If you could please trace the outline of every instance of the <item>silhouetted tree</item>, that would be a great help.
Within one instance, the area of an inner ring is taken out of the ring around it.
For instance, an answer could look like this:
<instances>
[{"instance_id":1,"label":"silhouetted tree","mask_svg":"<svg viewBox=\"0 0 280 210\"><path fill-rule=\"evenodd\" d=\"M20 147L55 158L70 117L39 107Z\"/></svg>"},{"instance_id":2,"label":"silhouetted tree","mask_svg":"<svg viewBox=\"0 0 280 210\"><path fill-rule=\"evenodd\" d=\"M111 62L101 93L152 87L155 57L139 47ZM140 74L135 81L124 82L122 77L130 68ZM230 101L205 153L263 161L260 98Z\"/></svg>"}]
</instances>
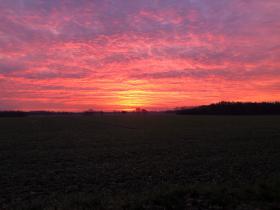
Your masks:
<instances>
[{"instance_id":1,"label":"silhouetted tree","mask_svg":"<svg viewBox=\"0 0 280 210\"><path fill-rule=\"evenodd\" d=\"M223 101L218 103L186 109L176 110L175 112L178 114L202 115L255 115L271 115L280 114L280 102L263 102L259 103L255 102L227 102Z\"/></svg>"},{"instance_id":2,"label":"silhouetted tree","mask_svg":"<svg viewBox=\"0 0 280 210\"><path fill-rule=\"evenodd\" d=\"M145 109L140 108L136 108L135 111L137 113L146 113L149 112Z\"/></svg>"},{"instance_id":3,"label":"silhouetted tree","mask_svg":"<svg viewBox=\"0 0 280 210\"><path fill-rule=\"evenodd\" d=\"M27 113L26 112L18 111L1 111L0 113L0 117L23 117L27 116Z\"/></svg>"},{"instance_id":4,"label":"silhouetted tree","mask_svg":"<svg viewBox=\"0 0 280 210\"><path fill-rule=\"evenodd\" d=\"M96 114L96 113L93 109L89 109L89 110L83 112L83 115L89 116L92 115Z\"/></svg>"}]
</instances>

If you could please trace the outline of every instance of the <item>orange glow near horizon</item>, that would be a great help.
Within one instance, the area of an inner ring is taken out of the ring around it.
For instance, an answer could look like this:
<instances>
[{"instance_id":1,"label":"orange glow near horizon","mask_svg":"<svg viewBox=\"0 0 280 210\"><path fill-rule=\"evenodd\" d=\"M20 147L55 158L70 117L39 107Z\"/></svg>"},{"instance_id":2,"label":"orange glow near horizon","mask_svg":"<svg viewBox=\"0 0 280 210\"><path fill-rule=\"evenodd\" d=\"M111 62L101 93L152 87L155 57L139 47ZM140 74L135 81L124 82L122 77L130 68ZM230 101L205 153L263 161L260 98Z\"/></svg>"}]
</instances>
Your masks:
<instances>
[{"instance_id":1,"label":"orange glow near horizon","mask_svg":"<svg viewBox=\"0 0 280 210\"><path fill-rule=\"evenodd\" d=\"M0 110L28 110L81 111L89 109L109 111L118 110L132 111L139 107L149 110L163 110L183 106L192 106L222 101L280 101L280 24L280 2L273 0L264 1L260 0L250 1L230 0L223 3L219 0L180 1L176 0L153 0L133 1L119 0L114 3L107 1L72 1L14 0L16 1L0 1Z\"/></svg>"},{"instance_id":2,"label":"orange glow near horizon","mask_svg":"<svg viewBox=\"0 0 280 210\"><path fill-rule=\"evenodd\" d=\"M148 101L147 100L146 92L145 91L135 90L126 90L128 91L123 91L119 93L119 97L120 99L117 103L121 106L122 106L124 110L132 110L136 108L134 107L145 107L149 105Z\"/></svg>"}]
</instances>

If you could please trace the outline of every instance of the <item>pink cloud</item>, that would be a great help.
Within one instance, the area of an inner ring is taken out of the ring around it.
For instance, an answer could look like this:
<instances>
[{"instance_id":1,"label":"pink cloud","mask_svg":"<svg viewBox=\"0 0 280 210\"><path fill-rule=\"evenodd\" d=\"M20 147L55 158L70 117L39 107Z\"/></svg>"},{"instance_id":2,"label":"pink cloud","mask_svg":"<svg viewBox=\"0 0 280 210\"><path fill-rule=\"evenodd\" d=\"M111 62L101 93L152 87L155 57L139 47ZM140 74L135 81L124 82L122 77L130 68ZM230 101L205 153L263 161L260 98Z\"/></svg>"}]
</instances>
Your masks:
<instances>
[{"instance_id":1,"label":"pink cloud","mask_svg":"<svg viewBox=\"0 0 280 210\"><path fill-rule=\"evenodd\" d=\"M279 82L280 78L280 35L279 14L280 4L276 0L236 1L205 0L193 1L166 0L158 1L144 0L140 2L119 0L113 2L107 1L32 1L20 0L11 1L5 0L0 2L0 109L40 109L63 110L81 110L92 108L108 110L121 109L131 109L137 106L143 106L149 109L163 109L179 106L203 104L223 100L280 100Z\"/></svg>"}]
</instances>

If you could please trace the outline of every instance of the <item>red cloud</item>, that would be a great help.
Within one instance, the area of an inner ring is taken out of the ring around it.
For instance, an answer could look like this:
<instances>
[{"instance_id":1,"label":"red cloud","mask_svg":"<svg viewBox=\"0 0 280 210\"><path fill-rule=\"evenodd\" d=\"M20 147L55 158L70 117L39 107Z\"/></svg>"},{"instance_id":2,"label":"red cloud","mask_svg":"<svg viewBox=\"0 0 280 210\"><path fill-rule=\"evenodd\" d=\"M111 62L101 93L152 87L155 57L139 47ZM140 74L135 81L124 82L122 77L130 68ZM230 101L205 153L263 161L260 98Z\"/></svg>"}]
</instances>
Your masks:
<instances>
[{"instance_id":1,"label":"red cloud","mask_svg":"<svg viewBox=\"0 0 280 210\"><path fill-rule=\"evenodd\" d=\"M251 100L256 101L280 99L279 81L280 77L280 35L279 14L280 4L275 0L261 1L227 1L223 3L219 0L191 2L177 1L168 2L162 1L117 1L113 4L103 1L74 1L66 3L62 1L34 1L0 1L0 109L21 109L80 110L91 108L108 110L123 109L132 109L137 106L143 106L149 109L163 109L178 106L203 104L224 100Z\"/></svg>"}]
</instances>

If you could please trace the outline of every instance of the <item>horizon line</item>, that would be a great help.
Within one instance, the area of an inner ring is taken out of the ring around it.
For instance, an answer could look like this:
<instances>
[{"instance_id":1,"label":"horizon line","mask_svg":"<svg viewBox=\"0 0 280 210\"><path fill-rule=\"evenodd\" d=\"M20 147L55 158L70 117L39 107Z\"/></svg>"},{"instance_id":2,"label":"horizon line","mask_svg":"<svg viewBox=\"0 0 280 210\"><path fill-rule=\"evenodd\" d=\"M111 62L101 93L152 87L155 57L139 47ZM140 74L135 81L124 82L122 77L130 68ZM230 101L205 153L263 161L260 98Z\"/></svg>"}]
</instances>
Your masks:
<instances>
[{"instance_id":1,"label":"horizon line","mask_svg":"<svg viewBox=\"0 0 280 210\"><path fill-rule=\"evenodd\" d=\"M255 103L259 104L266 103L280 103L280 100L275 100L273 101L222 101L205 104L189 106L182 106L170 108L154 109L150 109L143 107L137 107L129 109L109 110L103 110L90 108L88 109L76 111L72 110L73 111L61 110L56 110L48 109L50 110L44 109L29 109L31 110L25 109L0 109L0 112L40 112L59 113L76 113L76 114L89 112L96 113L100 112L105 113L114 113L118 112L118 113L122 112L133 113L137 112L137 108L143 111L152 112L160 112L175 111L178 109L189 109L203 106L207 106L215 104L224 103L240 103L244 104L249 103Z\"/></svg>"}]
</instances>

